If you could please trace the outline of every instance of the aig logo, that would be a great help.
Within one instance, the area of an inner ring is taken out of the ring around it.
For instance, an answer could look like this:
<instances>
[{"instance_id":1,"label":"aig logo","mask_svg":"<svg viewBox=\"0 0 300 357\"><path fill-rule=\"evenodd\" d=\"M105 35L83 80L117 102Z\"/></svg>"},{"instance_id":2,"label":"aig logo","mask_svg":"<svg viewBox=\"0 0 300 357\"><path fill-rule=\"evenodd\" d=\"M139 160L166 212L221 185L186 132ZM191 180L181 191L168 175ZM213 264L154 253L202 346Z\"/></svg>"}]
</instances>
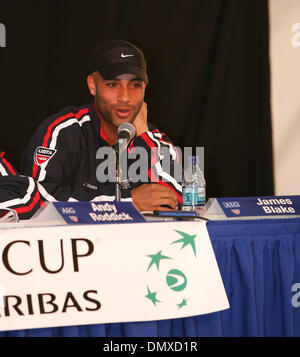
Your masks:
<instances>
[{"instance_id":1,"label":"aig logo","mask_svg":"<svg viewBox=\"0 0 300 357\"><path fill-rule=\"evenodd\" d=\"M0 24L0 47L6 47L6 30L5 26L1 23Z\"/></svg>"},{"instance_id":2,"label":"aig logo","mask_svg":"<svg viewBox=\"0 0 300 357\"><path fill-rule=\"evenodd\" d=\"M241 206L240 205L239 202L235 201L231 201L233 202L223 202L224 209L225 208L230 208L228 209L232 208L236 208Z\"/></svg>"}]
</instances>

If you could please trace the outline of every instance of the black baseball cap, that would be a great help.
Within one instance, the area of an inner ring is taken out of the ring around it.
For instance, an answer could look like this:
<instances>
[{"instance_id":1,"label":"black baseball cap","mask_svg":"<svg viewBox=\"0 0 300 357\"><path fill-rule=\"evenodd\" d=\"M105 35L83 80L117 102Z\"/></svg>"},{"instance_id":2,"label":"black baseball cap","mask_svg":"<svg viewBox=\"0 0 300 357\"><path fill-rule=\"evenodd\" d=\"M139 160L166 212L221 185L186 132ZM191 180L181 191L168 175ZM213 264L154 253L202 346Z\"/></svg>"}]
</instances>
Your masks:
<instances>
[{"instance_id":1,"label":"black baseball cap","mask_svg":"<svg viewBox=\"0 0 300 357\"><path fill-rule=\"evenodd\" d=\"M146 83L148 83L147 70L146 62L142 51L133 44L127 41L116 39L117 40L112 40L101 43L92 51L89 61L89 66L88 73L90 74L97 70L105 80L109 80L113 79L122 74L129 73L135 75Z\"/></svg>"}]
</instances>

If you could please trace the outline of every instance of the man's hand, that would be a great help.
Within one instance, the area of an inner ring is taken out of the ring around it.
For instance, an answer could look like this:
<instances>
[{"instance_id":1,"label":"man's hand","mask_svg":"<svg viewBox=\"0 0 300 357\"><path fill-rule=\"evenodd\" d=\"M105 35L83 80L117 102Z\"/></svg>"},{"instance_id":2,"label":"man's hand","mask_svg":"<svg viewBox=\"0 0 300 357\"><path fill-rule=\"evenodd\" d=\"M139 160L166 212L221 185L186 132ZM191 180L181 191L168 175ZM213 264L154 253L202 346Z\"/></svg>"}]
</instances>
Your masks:
<instances>
[{"instance_id":1,"label":"man's hand","mask_svg":"<svg viewBox=\"0 0 300 357\"><path fill-rule=\"evenodd\" d=\"M147 123L147 105L144 101L139 112L134 120L132 124L135 126L136 132L136 136L138 136L142 134L144 132L149 130Z\"/></svg>"},{"instance_id":2,"label":"man's hand","mask_svg":"<svg viewBox=\"0 0 300 357\"><path fill-rule=\"evenodd\" d=\"M131 194L133 201L135 205L140 211L157 210L178 210L177 204L178 205L177 197L173 191L168 187L159 184L153 183L151 184L144 184L136 188L131 190ZM163 206L168 206L168 208Z\"/></svg>"}]
</instances>

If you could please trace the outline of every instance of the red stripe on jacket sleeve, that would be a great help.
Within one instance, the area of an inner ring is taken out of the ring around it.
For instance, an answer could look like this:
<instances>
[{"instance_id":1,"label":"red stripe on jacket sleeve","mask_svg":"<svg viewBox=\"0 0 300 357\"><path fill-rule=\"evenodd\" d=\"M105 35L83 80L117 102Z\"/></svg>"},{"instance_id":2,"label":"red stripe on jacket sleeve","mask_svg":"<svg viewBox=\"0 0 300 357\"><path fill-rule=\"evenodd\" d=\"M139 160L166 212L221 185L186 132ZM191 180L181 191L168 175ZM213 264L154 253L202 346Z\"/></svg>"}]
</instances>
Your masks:
<instances>
[{"instance_id":1,"label":"red stripe on jacket sleeve","mask_svg":"<svg viewBox=\"0 0 300 357\"><path fill-rule=\"evenodd\" d=\"M157 146L149 137L146 133L140 134L143 139L151 149L153 156L152 154L151 163L151 167L148 171L148 175L150 179L151 182L154 182L165 186L170 188L176 195L179 203L182 204L182 197L171 185L166 182L163 181L158 178L153 169L153 168L155 164L158 160L158 158L154 156L154 153L157 154Z\"/></svg>"},{"instance_id":2,"label":"red stripe on jacket sleeve","mask_svg":"<svg viewBox=\"0 0 300 357\"><path fill-rule=\"evenodd\" d=\"M12 175L15 175L13 176L17 175L17 174L10 163L3 157L2 156L2 161L5 165Z\"/></svg>"},{"instance_id":3,"label":"red stripe on jacket sleeve","mask_svg":"<svg viewBox=\"0 0 300 357\"><path fill-rule=\"evenodd\" d=\"M40 195L38 190L29 205L17 208L15 208L15 210L18 214L23 213L25 213L31 211L36 205L40 200Z\"/></svg>"},{"instance_id":4,"label":"red stripe on jacket sleeve","mask_svg":"<svg viewBox=\"0 0 300 357\"><path fill-rule=\"evenodd\" d=\"M81 116L89 111L89 108L85 108L77 112L76 114L72 113L67 114L62 116L58 118L54 121L51 124L48 128L43 140L42 146L44 147L48 147L48 142L51 135L52 129L57 125L66 119L74 117L76 117L76 119L79 119ZM38 165L34 162L33 161L33 165L32 176L34 178L36 178L38 167Z\"/></svg>"}]
</instances>

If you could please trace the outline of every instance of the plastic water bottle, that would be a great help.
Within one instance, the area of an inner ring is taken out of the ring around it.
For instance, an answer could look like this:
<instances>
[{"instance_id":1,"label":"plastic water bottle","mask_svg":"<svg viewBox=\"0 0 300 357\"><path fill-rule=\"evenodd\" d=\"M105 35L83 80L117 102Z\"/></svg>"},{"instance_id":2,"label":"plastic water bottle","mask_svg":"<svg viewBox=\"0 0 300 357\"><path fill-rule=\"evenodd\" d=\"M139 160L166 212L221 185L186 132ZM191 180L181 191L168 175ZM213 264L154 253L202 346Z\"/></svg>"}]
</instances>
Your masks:
<instances>
[{"instance_id":1,"label":"plastic water bottle","mask_svg":"<svg viewBox=\"0 0 300 357\"><path fill-rule=\"evenodd\" d=\"M202 172L199 166L199 156L188 156L189 164L187 169L184 174L183 183L183 200L182 211L196 211L200 210L205 205L206 199L206 183Z\"/></svg>"}]
</instances>

